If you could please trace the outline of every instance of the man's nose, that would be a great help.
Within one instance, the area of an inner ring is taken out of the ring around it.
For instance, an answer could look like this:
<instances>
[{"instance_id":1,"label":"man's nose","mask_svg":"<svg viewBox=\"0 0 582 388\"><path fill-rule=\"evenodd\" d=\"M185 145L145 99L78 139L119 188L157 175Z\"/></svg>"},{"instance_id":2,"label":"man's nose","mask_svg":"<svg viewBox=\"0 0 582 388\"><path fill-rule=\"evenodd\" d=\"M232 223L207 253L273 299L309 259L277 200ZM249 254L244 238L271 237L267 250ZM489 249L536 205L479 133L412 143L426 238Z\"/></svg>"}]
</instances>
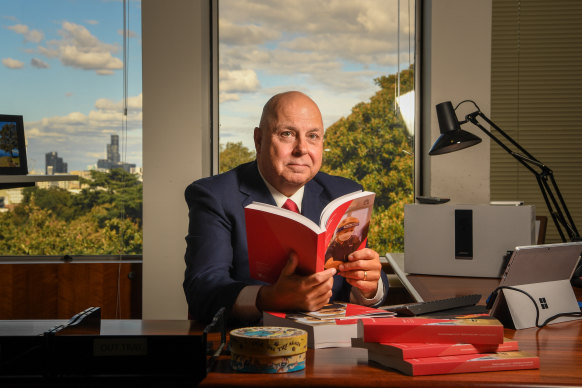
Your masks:
<instances>
[{"instance_id":1,"label":"man's nose","mask_svg":"<svg viewBox=\"0 0 582 388\"><path fill-rule=\"evenodd\" d=\"M297 136L295 145L294 149L294 153L297 154L305 154L308 152L308 148L306 136L301 136Z\"/></svg>"}]
</instances>

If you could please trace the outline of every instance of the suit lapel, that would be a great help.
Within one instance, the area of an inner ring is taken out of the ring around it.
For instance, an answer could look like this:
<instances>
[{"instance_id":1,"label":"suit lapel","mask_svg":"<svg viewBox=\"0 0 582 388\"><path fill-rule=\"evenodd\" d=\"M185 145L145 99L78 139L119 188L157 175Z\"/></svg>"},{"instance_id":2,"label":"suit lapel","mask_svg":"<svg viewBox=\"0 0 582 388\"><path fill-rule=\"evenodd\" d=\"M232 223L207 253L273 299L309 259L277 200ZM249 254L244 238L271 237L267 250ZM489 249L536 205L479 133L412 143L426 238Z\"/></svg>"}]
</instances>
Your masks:
<instances>
[{"instance_id":1,"label":"suit lapel","mask_svg":"<svg viewBox=\"0 0 582 388\"><path fill-rule=\"evenodd\" d=\"M323 187L318 183L314 180L310 180L305 186L305 190L304 195L302 202L302 214L310 219L314 222L319 225L320 221L320 216L323 209L328 202L322 197Z\"/></svg>"},{"instance_id":2,"label":"suit lapel","mask_svg":"<svg viewBox=\"0 0 582 388\"><path fill-rule=\"evenodd\" d=\"M255 161L246 166L245 168L241 169L239 179L240 184L239 189L243 195L242 206L244 207L254 201L270 204L276 206L275 201L265 184L260 175ZM323 194L323 188L316 180L311 180L305 186L304 196L302 202L302 214L314 222L319 225L321 212L325 206L329 201L324 198Z\"/></svg>"},{"instance_id":3,"label":"suit lapel","mask_svg":"<svg viewBox=\"0 0 582 388\"><path fill-rule=\"evenodd\" d=\"M241 170L239 178L240 186L239 184L239 189L243 196L242 206L244 207L254 201L269 204L276 206L274 199L267 188L258 171L256 161L251 163Z\"/></svg>"}]
</instances>

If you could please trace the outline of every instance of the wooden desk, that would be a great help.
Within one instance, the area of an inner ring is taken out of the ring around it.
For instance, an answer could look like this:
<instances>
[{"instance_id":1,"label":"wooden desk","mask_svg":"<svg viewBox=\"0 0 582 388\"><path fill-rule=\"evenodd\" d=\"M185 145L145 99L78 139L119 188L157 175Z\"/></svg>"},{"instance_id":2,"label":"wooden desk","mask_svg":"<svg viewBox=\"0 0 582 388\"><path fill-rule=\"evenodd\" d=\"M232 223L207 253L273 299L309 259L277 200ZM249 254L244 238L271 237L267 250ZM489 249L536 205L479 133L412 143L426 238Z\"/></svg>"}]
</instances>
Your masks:
<instances>
[{"instance_id":1,"label":"wooden desk","mask_svg":"<svg viewBox=\"0 0 582 388\"><path fill-rule=\"evenodd\" d=\"M193 321L183 320L102 320L100 330L92 332L86 329L82 333L42 336L46 331L57 326L66 324L68 320L0 320L0 387L119 387L126 388L130 387L171 386L194 386L206 374L206 342L202 333L203 327ZM220 340L219 333L212 333Z\"/></svg>"},{"instance_id":2,"label":"wooden desk","mask_svg":"<svg viewBox=\"0 0 582 388\"><path fill-rule=\"evenodd\" d=\"M522 387L527 386L544 387L565 385L572 386L582 386L582 321L571 321L548 326L542 329L505 330L506 337L518 340L521 349L540 356L540 370L506 371L410 377L395 371L368 365L366 350L354 348L337 348L308 350L306 369L299 372L277 375L245 374L233 372L230 368L228 358L224 357L218 361L214 368L201 383L200 387L224 387L228 386L271 387L419 387L423 386L438 387ZM452 278L429 276L413 276L410 280L426 300L430 300L428 293L436 298L440 298L473 293L481 293L485 299L498 283L498 279ZM579 301L582 297L582 289L576 288L576 293Z\"/></svg>"},{"instance_id":3,"label":"wooden desk","mask_svg":"<svg viewBox=\"0 0 582 388\"><path fill-rule=\"evenodd\" d=\"M519 387L582 386L582 321L571 321L548 326L542 329L527 329L518 331L505 329L505 335L518 341L521 349L540 356L540 370L507 371L410 377L395 371L368 365L366 350L356 348L337 348L308 350L306 367L303 371L280 375L235 373L230 368L230 358L225 354L214 365L207 377L200 383L201 387L344 387L465 387ZM199 334L200 326L186 321L102 320L101 334L115 335L174 334L180 335ZM429 276L414 277L414 284L425 298L422 290L428 290L443 297L479 292L490 288L488 292L496 286L496 282L489 279L444 278ZM126 388L130 386L193 386L194 382L181 380L173 381L166 379L159 381L148 379L126 378L102 381L72 380L68 386L101 386ZM0 335L7 335L9 327L12 335L23 335L21 321L0 321ZM37 387L39 381L8 380L0 378L0 386ZM65 321L35 321L35 330L40 332ZM582 299L582 289L575 288L578 299ZM211 334L210 340L216 340L219 334ZM63 385L42 384L53 387Z\"/></svg>"}]
</instances>

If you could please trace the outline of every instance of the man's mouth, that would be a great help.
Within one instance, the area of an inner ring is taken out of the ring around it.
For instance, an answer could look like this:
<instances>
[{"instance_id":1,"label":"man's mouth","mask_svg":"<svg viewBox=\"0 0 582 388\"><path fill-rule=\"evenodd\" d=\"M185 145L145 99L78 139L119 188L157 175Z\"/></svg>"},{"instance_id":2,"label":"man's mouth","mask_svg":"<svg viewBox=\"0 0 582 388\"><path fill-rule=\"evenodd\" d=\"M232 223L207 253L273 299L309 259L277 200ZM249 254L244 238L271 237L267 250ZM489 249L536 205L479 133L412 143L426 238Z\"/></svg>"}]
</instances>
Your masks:
<instances>
[{"instance_id":1,"label":"man's mouth","mask_svg":"<svg viewBox=\"0 0 582 388\"><path fill-rule=\"evenodd\" d=\"M299 169L308 168L310 167L306 164L300 163L290 163L286 165L292 169Z\"/></svg>"}]
</instances>

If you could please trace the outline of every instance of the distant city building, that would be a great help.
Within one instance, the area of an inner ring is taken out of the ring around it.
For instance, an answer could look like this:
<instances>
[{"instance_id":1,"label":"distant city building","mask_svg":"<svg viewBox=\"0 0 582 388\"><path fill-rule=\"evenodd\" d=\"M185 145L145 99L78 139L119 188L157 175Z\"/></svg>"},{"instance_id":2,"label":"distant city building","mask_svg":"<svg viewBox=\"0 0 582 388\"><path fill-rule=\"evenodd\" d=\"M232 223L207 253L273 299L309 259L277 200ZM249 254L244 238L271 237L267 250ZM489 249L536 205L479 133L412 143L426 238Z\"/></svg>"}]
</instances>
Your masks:
<instances>
[{"instance_id":1,"label":"distant city building","mask_svg":"<svg viewBox=\"0 0 582 388\"><path fill-rule=\"evenodd\" d=\"M120 161L119 142L119 135L111 135L111 143L107 145L107 159L99 159L97 163L97 168L110 170L114 168L122 168L126 171L129 172L137 166L134 164L125 163Z\"/></svg>"},{"instance_id":2,"label":"distant city building","mask_svg":"<svg viewBox=\"0 0 582 388\"><path fill-rule=\"evenodd\" d=\"M68 166L67 163L63 162L63 158L59 157L57 152L49 152L45 154L45 175L53 175L59 173L67 173Z\"/></svg>"},{"instance_id":3,"label":"distant city building","mask_svg":"<svg viewBox=\"0 0 582 388\"><path fill-rule=\"evenodd\" d=\"M24 190L21 188L15 188L11 189L0 190L0 196L4 198L4 204L3 209L10 209L14 208L17 204L21 203L24 197L22 191Z\"/></svg>"}]
</instances>

